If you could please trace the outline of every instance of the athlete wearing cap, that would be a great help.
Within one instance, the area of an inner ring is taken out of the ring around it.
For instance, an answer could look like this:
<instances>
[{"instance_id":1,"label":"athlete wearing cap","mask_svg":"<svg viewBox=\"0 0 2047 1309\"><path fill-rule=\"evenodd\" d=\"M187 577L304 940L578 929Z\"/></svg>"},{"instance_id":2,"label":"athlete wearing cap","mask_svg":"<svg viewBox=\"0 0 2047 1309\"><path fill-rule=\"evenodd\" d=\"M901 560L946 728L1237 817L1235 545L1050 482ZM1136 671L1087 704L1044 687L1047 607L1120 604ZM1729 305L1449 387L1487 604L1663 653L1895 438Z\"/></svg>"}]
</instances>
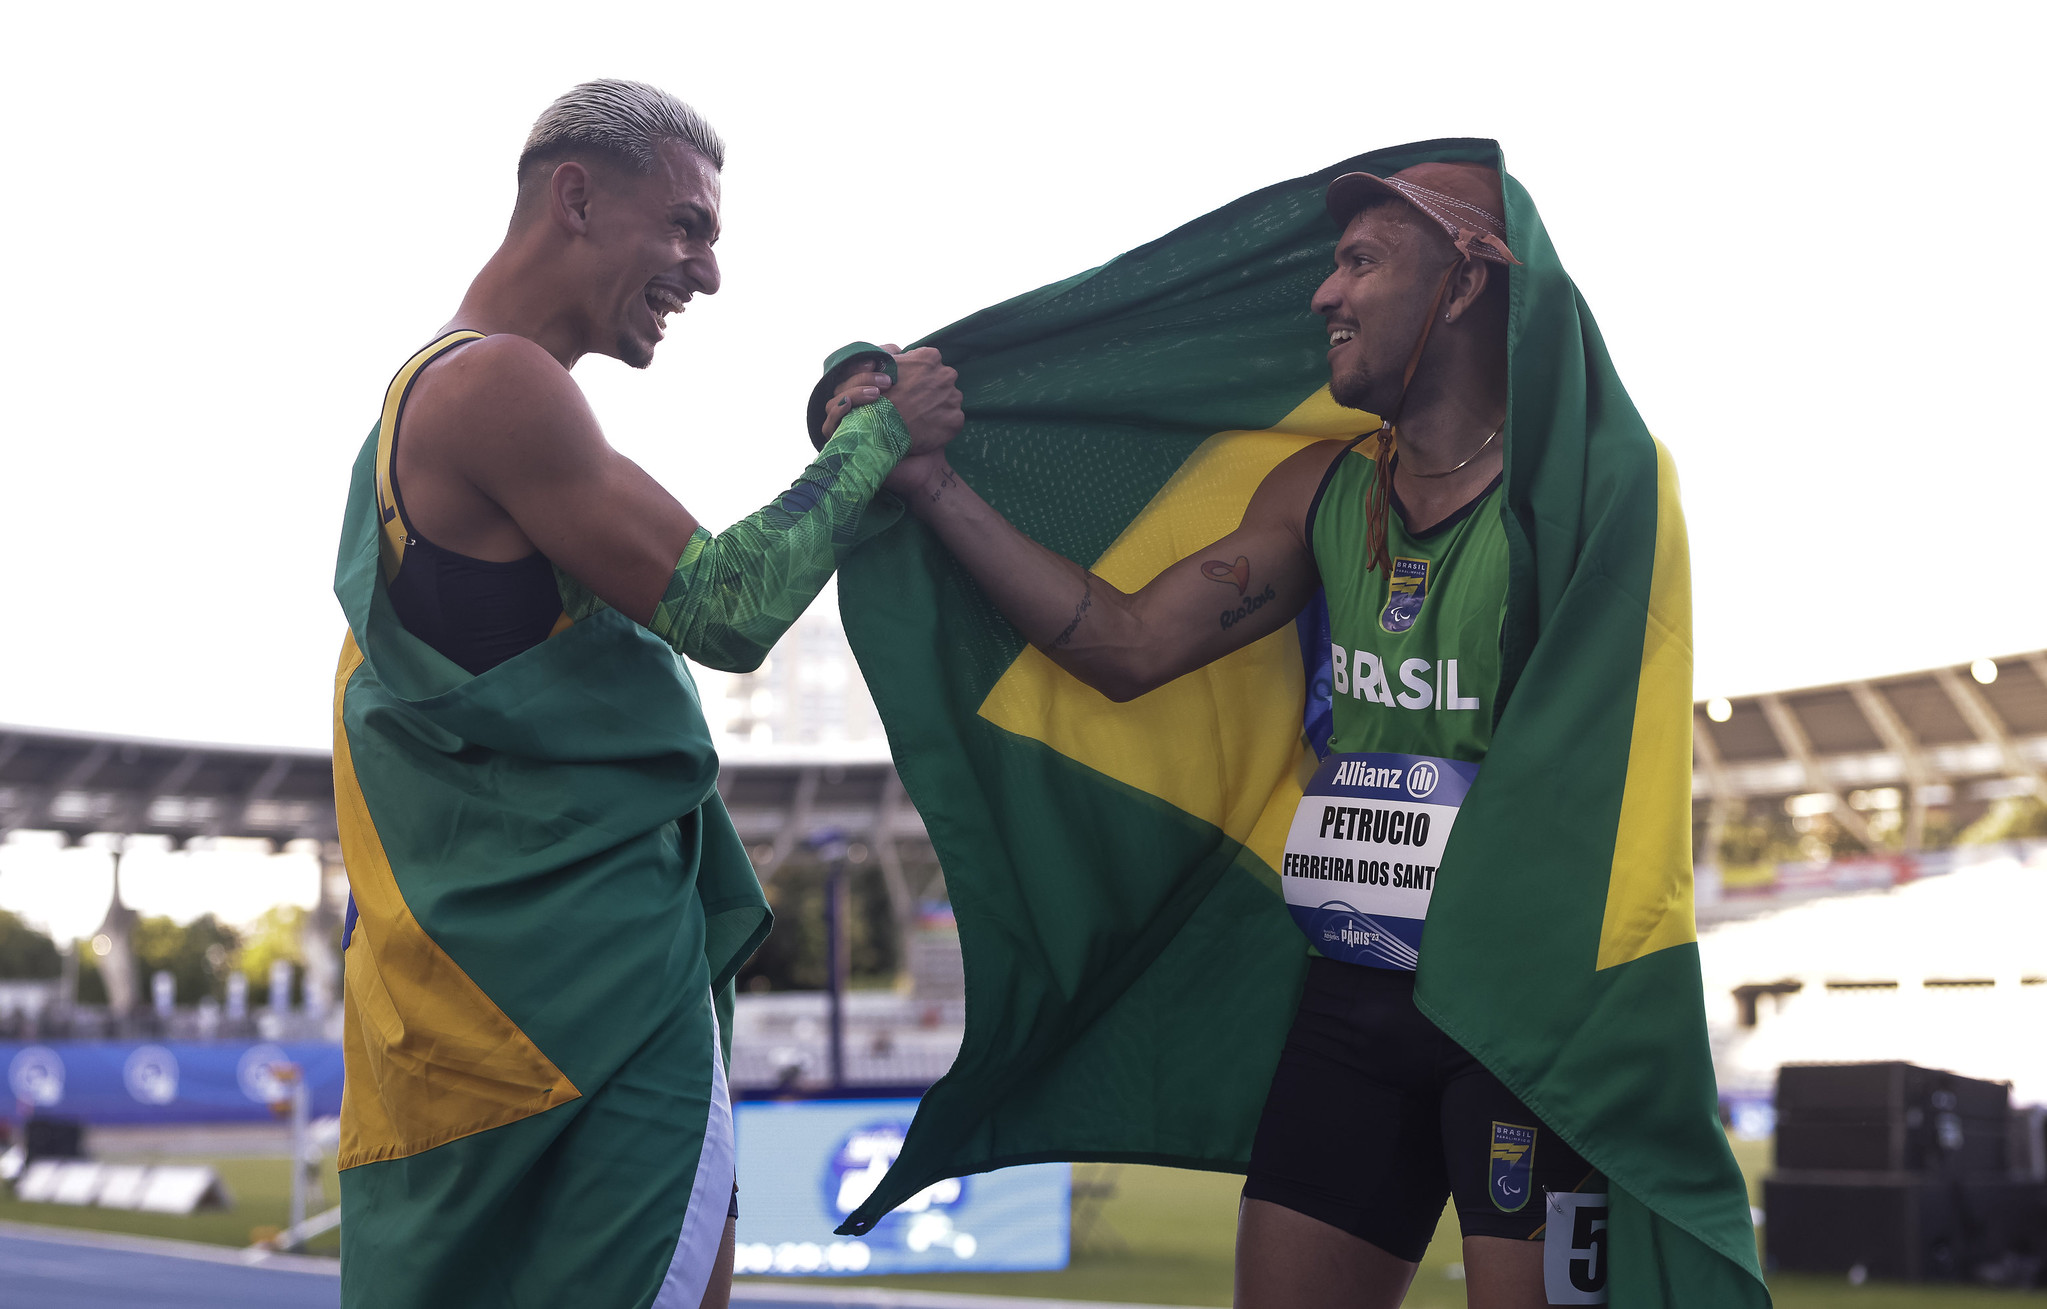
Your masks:
<instances>
[{"instance_id":1,"label":"athlete wearing cap","mask_svg":"<svg viewBox=\"0 0 2047 1309\"><path fill-rule=\"evenodd\" d=\"M1326 205L1339 231L1333 270L1311 302L1328 327L1331 394L1341 404L1384 417L1376 434L1304 448L1263 479L1236 530L1129 595L1022 535L952 472L942 451L905 458L888 481L947 545L1022 634L1072 674L1117 701L1134 698L1284 627L1322 590L1328 598L1337 683L1331 753L1423 756L1448 773L1482 764L1491 738L1509 557L1499 504L1506 416L1508 249L1499 173L1476 163L1425 163L1384 178L1353 172L1328 186ZM1317 953L1261 1119L1239 1216L1236 1303L1241 1306L1395 1306L1401 1301L1450 1196L1462 1225L1469 1303L1482 1309L1543 1305L1542 1192L1599 1189L1592 1170L1476 1060L1433 1025L1413 1003L1421 921L1406 939L1374 938L1341 959ZM1273 597L1246 616L1218 615L1218 582ZM886 376L865 372L840 381L837 400L857 404L861 388L886 391Z\"/></svg>"}]
</instances>

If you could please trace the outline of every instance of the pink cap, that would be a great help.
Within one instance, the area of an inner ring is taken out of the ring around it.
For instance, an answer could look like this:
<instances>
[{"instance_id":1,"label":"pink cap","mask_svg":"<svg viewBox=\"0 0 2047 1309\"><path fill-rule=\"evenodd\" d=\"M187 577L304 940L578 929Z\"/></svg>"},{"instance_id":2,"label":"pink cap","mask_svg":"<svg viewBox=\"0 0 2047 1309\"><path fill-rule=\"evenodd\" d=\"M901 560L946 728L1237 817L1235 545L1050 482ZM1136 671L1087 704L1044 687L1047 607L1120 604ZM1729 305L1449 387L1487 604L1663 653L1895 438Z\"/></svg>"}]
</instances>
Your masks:
<instances>
[{"instance_id":1,"label":"pink cap","mask_svg":"<svg viewBox=\"0 0 2047 1309\"><path fill-rule=\"evenodd\" d=\"M1479 163L1433 162L1418 164L1387 177L1358 172L1335 177L1325 192L1325 207L1340 229L1377 195L1393 195L1439 224L1463 256L1507 264L1521 263L1507 248L1500 174L1496 169Z\"/></svg>"}]
</instances>

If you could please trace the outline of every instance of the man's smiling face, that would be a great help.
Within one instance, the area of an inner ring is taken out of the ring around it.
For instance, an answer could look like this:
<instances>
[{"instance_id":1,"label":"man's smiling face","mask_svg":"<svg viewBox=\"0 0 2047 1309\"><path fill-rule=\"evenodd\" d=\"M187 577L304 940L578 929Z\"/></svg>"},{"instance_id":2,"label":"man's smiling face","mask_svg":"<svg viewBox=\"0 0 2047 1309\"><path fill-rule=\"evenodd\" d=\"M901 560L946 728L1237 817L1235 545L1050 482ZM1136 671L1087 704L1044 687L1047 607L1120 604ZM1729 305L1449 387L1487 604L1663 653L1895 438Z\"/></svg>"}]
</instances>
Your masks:
<instances>
[{"instance_id":1,"label":"man's smiling face","mask_svg":"<svg viewBox=\"0 0 2047 1309\"><path fill-rule=\"evenodd\" d=\"M714 294L720 286L720 273L713 248L718 238L721 187L719 171L697 151L676 139L657 140L653 167L645 176L605 168L599 178L603 202L592 206L590 235L600 253L590 309L595 320L592 341L613 341L608 353L635 368L646 368L664 335L667 315L680 312L695 294Z\"/></svg>"},{"instance_id":2,"label":"man's smiling face","mask_svg":"<svg viewBox=\"0 0 2047 1309\"><path fill-rule=\"evenodd\" d=\"M1422 329L1438 280L1456 255L1446 236L1396 200L1370 203L1350 220L1336 246L1334 271L1317 290L1310 308L1326 320L1332 396L1342 405L1385 416L1399 401L1405 367Z\"/></svg>"}]
</instances>

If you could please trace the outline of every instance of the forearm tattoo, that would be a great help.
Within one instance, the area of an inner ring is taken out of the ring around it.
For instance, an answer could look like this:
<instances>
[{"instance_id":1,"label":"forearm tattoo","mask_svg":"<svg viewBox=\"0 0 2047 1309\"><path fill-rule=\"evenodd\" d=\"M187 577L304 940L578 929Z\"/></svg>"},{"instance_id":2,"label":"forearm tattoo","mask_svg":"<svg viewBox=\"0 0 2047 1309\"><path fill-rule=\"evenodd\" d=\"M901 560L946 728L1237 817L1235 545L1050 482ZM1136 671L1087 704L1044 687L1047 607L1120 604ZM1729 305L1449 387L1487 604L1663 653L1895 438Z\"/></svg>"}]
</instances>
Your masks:
<instances>
[{"instance_id":1,"label":"forearm tattoo","mask_svg":"<svg viewBox=\"0 0 2047 1309\"><path fill-rule=\"evenodd\" d=\"M1084 593L1076 605L1072 620L1053 642L1055 646L1062 647L1066 646L1087 614L1091 607L1092 579L1090 575L1084 585Z\"/></svg>"},{"instance_id":2,"label":"forearm tattoo","mask_svg":"<svg viewBox=\"0 0 2047 1309\"><path fill-rule=\"evenodd\" d=\"M928 502L935 503L959 484L956 473L947 465L939 476L937 483L927 490Z\"/></svg>"}]
</instances>

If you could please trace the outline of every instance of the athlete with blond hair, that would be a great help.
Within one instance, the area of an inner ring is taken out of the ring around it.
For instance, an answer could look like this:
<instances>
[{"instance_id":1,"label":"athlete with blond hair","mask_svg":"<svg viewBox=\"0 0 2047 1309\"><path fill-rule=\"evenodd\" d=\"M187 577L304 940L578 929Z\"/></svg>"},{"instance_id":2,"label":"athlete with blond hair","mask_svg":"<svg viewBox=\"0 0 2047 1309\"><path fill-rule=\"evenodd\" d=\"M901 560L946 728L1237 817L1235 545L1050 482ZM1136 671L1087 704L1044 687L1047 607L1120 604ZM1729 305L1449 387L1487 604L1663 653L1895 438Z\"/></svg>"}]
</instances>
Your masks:
<instances>
[{"instance_id":1,"label":"athlete with blond hair","mask_svg":"<svg viewBox=\"0 0 2047 1309\"><path fill-rule=\"evenodd\" d=\"M734 672L756 668L867 526L868 504L902 458L938 452L962 426L959 392L934 350L904 355L886 402L873 387L796 482L769 505L715 536L666 489L607 442L570 370L593 353L648 367L674 316L717 290L723 142L687 104L646 84L605 80L576 87L545 110L522 152L511 226L450 319L399 371L355 471L335 587L351 626L336 684L336 788L352 896L344 937L346 1091L342 1107L343 1301L354 1309L448 1309L452 1306L721 1307L729 1294L737 1200L725 1059L732 975L767 932L766 903L714 787L719 767L683 656Z\"/></svg>"}]
</instances>

